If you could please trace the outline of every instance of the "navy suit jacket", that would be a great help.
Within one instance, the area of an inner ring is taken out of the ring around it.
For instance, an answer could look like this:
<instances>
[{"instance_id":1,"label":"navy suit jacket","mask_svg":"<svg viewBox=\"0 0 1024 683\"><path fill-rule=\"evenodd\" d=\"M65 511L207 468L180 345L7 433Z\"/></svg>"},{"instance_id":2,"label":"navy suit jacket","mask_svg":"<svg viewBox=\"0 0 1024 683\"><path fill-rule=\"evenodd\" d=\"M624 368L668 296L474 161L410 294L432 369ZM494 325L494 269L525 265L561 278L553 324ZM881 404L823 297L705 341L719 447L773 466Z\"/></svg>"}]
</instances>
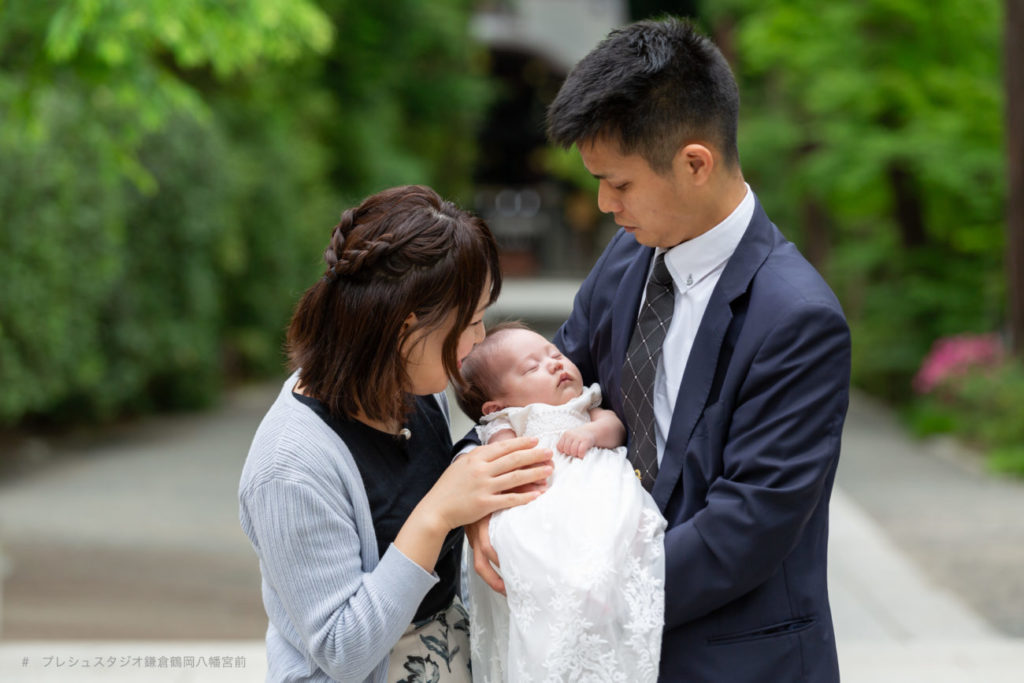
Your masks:
<instances>
[{"instance_id":1,"label":"navy suit jacket","mask_svg":"<svg viewBox=\"0 0 1024 683\"><path fill-rule=\"evenodd\" d=\"M680 386L663 459L651 494L667 519L665 616L660 675L662 681L734 683L830 682L840 679L826 581L828 506L839 454L841 433L848 403L850 346L848 327L837 299L817 272L780 233L757 202L751 222L715 288L697 332ZM621 370L653 252L622 231L616 234L577 293L572 313L553 340L579 367L586 383L601 382L606 404L622 418Z\"/></svg>"}]
</instances>

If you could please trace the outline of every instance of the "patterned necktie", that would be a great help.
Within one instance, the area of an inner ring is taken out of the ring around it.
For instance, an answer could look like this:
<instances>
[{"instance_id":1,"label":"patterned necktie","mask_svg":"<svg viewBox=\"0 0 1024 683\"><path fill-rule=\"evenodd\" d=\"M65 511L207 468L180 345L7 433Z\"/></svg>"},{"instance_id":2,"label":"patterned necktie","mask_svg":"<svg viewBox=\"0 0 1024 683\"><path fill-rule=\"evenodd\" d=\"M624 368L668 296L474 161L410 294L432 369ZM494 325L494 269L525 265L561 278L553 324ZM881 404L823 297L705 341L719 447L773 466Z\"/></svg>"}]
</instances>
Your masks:
<instances>
[{"instance_id":1,"label":"patterned necktie","mask_svg":"<svg viewBox=\"0 0 1024 683\"><path fill-rule=\"evenodd\" d=\"M666 251L657 256L646 287L645 299L630 341L623 367L622 380L623 405L630 436L628 457L645 489L651 491L658 470L654 410L653 406L655 375L662 347L674 308L673 282L664 260Z\"/></svg>"}]
</instances>

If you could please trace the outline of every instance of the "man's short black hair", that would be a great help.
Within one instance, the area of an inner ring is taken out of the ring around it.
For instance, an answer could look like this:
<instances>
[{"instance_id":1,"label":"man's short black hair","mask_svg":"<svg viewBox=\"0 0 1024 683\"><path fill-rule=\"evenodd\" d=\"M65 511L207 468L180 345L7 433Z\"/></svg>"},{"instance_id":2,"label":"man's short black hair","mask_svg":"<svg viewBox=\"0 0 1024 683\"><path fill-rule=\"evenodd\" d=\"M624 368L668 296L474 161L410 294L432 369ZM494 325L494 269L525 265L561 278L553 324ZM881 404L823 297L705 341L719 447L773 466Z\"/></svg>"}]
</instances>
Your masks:
<instances>
[{"instance_id":1,"label":"man's short black hair","mask_svg":"<svg viewBox=\"0 0 1024 683\"><path fill-rule=\"evenodd\" d=\"M687 143L707 141L719 149L728 167L738 166L737 129L740 93L727 61L717 47L687 20L668 17L660 20L643 20L614 31L575 66L566 79L547 113L548 135L552 142L565 148L602 137L618 142L623 154L640 154L656 172L667 173L677 151Z\"/></svg>"}]
</instances>

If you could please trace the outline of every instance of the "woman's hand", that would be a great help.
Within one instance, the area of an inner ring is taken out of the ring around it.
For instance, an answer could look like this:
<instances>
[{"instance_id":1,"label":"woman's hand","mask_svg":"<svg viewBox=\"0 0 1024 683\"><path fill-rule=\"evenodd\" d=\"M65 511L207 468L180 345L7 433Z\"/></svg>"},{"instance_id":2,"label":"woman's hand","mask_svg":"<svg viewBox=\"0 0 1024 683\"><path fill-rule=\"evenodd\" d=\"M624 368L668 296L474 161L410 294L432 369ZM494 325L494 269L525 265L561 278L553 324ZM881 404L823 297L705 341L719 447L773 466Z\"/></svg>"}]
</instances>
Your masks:
<instances>
[{"instance_id":1,"label":"woman's hand","mask_svg":"<svg viewBox=\"0 0 1024 683\"><path fill-rule=\"evenodd\" d=\"M395 544L405 555L428 571L432 571L445 536L451 529L475 522L495 511L528 503L538 497L543 489L530 485L542 483L553 471L550 449L536 448L536 437L520 437L478 447L456 459L415 508L395 539Z\"/></svg>"},{"instance_id":2,"label":"woman's hand","mask_svg":"<svg viewBox=\"0 0 1024 683\"><path fill-rule=\"evenodd\" d=\"M495 511L524 504L533 500L540 495L540 491L527 485L543 481L553 473L552 455L549 449L536 448L536 437L519 437L495 443L480 446L462 455L453 462L421 503L434 504L436 499L437 511L443 521L445 531L474 522Z\"/></svg>"}]
</instances>

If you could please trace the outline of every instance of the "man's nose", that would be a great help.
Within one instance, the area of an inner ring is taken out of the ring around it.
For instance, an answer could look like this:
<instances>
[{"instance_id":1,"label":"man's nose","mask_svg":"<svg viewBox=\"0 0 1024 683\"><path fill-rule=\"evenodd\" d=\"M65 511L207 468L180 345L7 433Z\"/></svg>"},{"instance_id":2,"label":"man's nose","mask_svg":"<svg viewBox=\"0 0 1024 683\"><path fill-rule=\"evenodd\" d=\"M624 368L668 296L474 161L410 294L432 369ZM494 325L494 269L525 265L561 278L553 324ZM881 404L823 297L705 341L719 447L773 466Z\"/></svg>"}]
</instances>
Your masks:
<instances>
[{"instance_id":1,"label":"man's nose","mask_svg":"<svg viewBox=\"0 0 1024 683\"><path fill-rule=\"evenodd\" d=\"M615 191L611 189L606 181L603 180L599 182L598 191L598 196L597 201L599 210L604 213L618 213L621 209L621 204L615 196Z\"/></svg>"}]
</instances>

